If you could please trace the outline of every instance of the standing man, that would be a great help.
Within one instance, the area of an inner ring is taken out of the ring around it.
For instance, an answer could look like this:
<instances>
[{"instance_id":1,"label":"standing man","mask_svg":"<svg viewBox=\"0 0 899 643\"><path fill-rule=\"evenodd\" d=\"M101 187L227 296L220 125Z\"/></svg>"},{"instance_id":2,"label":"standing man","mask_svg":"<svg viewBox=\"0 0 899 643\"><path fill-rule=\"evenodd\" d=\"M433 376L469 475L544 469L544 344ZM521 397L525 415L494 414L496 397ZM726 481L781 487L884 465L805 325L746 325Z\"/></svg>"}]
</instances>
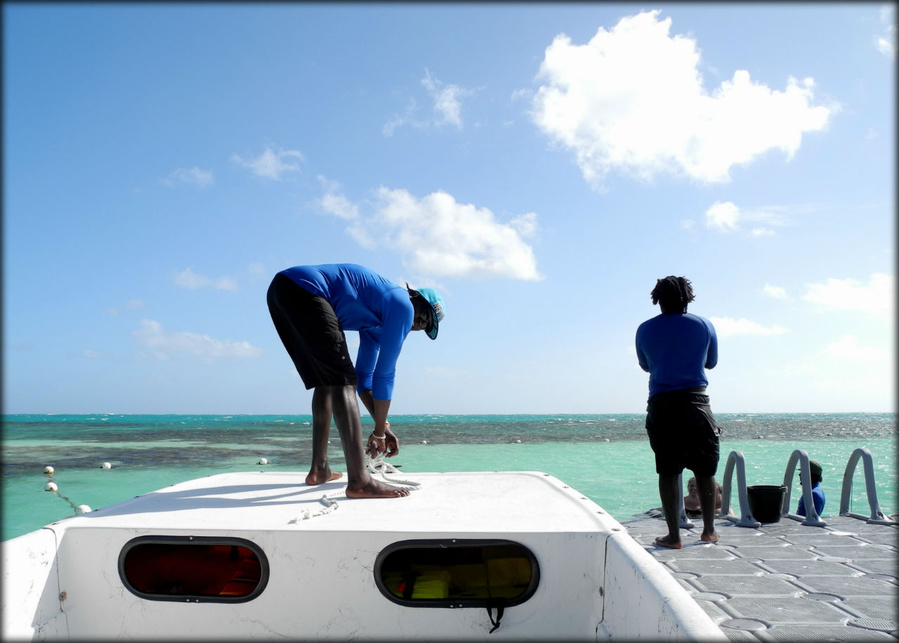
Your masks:
<instances>
[{"instance_id":1,"label":"standing man","mask_svg":"<svg viewBox=\"0 0 899 643\"><path fill-rule=\"evenodd\" d=\"M432 289L415 290L399 286L365 267L354 264L328 264L287 268L276 274L268 290L267 303L276 329L307 389L314 389L312 401L313 429L313 461L305 483L315 486L342 476L331 472L327 458L328 438L332 415L339 432L348 471L347 497L355 498L407 496L408 490L374 480L365 467L360 413L356 398L356 390L376 423L366 445L366 451L373 456L383 452L390 458L399 452L398 440L390 429L387 418L393 391L396 363L409 330L424 330L432 340L437 336L439 323L445 316L444 300ZM360 343L355 368L348 352L344 330L359 330Z\"/></svg>"},{"instance_id":2,"label":"standing man","mask_svg":"<svg viewBox=\"0 0 899 643\"><path fill-rule=\"evenodd\" d=\"M660 305L661 314L642 323L636 332L636 351L640 367L649 373L649 397L645 424L659 475L659 493L669 534L654 539L657 546L676 549L682 548L679 530L678 502L682 492L677 480L685 468L692 469L698 486L703 524L702 541L717 542L719 538L714 525L716 485L715 478L719 457L719 436L721 432L715 421L705 392L708 382L705 371L716 366L718 358L717 337L712 322L702 317L687 313L687 305L695 299L690 281L683 277L669 276L658 280L651 293L652 303Z\"/></svg>"}]
</instances>

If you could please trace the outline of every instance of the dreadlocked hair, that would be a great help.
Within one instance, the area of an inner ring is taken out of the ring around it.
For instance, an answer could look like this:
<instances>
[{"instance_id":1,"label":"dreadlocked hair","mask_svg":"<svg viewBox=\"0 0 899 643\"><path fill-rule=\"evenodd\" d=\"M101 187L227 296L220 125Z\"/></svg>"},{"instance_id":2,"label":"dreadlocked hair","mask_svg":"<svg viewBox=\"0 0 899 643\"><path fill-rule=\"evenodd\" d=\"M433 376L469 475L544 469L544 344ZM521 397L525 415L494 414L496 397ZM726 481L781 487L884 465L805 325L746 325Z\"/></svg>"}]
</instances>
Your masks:
<instances>
[{"instance_id":1,"label":"dreadlocked hair","mask_svg":"<svg viewBox=\"0 0 899 643\"><path fill-rule=\"evenodd\" d=\"M655 288L651 291L652 303L655 304L660 303L663 311L674 312L678 311L686 312L687 305L695 299L690 281L684 277L669 276L657 280Z\"/></svg>"}]
</instances>

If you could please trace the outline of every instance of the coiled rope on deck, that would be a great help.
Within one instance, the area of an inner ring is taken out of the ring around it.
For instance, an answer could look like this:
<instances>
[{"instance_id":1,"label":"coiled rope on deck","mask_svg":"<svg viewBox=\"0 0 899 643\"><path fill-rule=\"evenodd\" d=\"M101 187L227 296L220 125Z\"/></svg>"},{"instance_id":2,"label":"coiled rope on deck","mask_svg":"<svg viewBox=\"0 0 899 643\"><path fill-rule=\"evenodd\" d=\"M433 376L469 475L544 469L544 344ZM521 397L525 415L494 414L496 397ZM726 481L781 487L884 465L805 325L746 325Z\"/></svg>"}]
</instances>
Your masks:
<instances>
[{"instance_id":1,"label":"coiled rope on deck","mask_svg":"<svg viewBox=\"0 0 899 643\"><path fill-rule=\"evenodd\" d=\"M386 474L394 474L398 472L398 467L384 461L386 454L380 454L373 459L366 453L365 460L366 469L374 476L379 475L382 480L393 486L407 487L411 492L421 487L421 482L403 479L388 479ZM296 524L302 521L327 514L336 510L339 506L335 498L343 494L343 491L335 491L324 495L318 500L325 507L317 511L306 510L299 516L289 521L289 524Z\"/></svg>"},{"instance_id":2,"label":"coiled rope on deck","mask_svg":"<svg viewBox=\"0 0 899 643\"><path fill-rule=\"evenodd\" d=\"M397 467L385 461L386 453L381 453L372 459L367 453L365 457L366 466L370 473L375 474L379 474L384 481L390 484L409 487L410 491L417 490L420 486L421 482L401 479L387 479L386 474L394 474L398 472Z\"/></svg>"}]
</instances>

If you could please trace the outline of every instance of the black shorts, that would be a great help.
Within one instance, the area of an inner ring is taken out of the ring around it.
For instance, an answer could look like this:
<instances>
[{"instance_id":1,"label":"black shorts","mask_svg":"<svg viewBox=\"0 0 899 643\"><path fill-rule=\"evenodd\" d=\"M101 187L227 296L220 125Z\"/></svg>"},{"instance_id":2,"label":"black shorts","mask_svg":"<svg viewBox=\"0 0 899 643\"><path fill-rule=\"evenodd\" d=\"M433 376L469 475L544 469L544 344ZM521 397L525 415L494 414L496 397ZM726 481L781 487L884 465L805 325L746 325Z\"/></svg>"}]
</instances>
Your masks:
<instances>
[{"instance_id":1,"label":"black shorts","mask_svg":"<svg viewBox=\"0 0 899 643\"><path fill-rule=\"evenodd\" d=\"M267 302L272 319L279 336L307 389L323 386L344 385L356 385L358 381L354 366L350 357L344 332L330 303L323 297L310 293L282 273L278 273L272 281L267 293Z\"/></svg>"},{"instance_id":2,"label":"black shorts","mask_svg":"<svg viewBox=\"0 0 899 643\"><path fill-rule=\"evenodd\" d=\"M685 468L692 470L696 476L713 476L716 472L719 459L719 437L721 430L716 423L709 404L709 397L701 393L686 391L673 391L654 394L648 405L645 425L655 457L657 474L680 475Z\"/></svg>"}]
</instances>

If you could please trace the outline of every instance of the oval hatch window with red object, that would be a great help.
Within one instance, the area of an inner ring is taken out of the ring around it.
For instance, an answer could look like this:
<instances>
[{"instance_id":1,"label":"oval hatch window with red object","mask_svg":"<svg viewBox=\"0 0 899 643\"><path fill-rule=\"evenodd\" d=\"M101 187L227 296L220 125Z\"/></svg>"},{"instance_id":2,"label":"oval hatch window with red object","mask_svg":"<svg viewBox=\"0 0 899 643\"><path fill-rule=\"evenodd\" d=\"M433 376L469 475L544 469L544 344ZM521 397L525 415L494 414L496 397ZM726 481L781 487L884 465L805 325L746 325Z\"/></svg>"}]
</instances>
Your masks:
<instances>
[{"instance_id":1,"label":"oval hatch window with red object","mask_svg":"<svg viewBox=\"0 0 899 643\"><path fill-rule=\"evenodd\" d=\"M267 557L255 543L242 538L185 536L142 536L129 541L120 552L118 568L121 579L127 589L136 595L149 600L192 602L246 602L259 596L268 582L269 570Z\"/></svg>"}]
</instances>

